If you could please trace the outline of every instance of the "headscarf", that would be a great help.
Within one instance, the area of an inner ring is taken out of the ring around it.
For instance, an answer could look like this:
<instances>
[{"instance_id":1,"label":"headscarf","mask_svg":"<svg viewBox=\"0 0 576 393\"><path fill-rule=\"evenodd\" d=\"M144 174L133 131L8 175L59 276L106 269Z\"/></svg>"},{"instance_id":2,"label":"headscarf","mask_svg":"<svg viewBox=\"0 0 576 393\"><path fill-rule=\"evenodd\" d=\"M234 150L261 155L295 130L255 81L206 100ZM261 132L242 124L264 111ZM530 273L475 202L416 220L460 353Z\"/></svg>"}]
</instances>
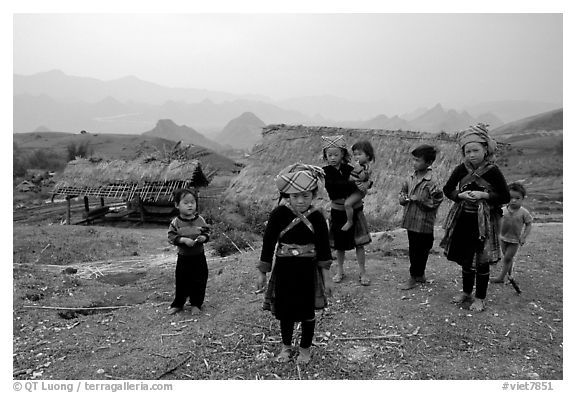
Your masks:
<instances>
[{"instance_id":1,"label":"headscarf","mask_svg":"<svg viewBox=\"0 0 576 393\"><path fill-rule=\"evenodd\" d=\"M317 166L300 163L296 163L285 168L276 176L275 181L279 191L286 194L297 193L307 191L312 191L318 187L318 180L323 178L325 174L322 168Z\"/></svg>"},{"instance_id":2,"label":"headscarf","mask_svg":"<svg viewBox=\"0 0 576 393\"><path fill-rule=\"evenodd\" d=\"M346 143L343 135L336 135L334 136L321 136L322 140L322 150L324 150L331 147L335 147L339 148L346 149Z\"/></svg>"},{"instance_id":3,"label":"headscarf","mask_svg":"<svg viewBox=\"0 0 576 393\"><path fill-rule=\"evenodd\" d=\"M482 123L478 123L477 125L471 126L466 130L462 131L457 135L460 146L462 149L467 144L472 142L476 142L481 143L485 145L487 150L487 156L492 157L496 151L497 145L496 141L488 134L487 125Z\"/></svg>"}]
</instances>

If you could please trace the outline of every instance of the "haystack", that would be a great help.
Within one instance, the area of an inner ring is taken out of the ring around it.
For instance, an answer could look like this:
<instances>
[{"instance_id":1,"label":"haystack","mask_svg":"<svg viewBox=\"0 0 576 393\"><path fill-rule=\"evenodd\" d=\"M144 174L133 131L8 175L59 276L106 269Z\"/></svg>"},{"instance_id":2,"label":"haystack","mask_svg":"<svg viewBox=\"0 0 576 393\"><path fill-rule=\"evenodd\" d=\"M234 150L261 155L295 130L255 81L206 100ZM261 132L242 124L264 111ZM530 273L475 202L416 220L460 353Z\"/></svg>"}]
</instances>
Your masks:
<instances>
[{"instance_id":1,"label":"haystack","mask_svg":"<svg viewBox=\"0 0 576 393\"><path fill-rule=\"evenodd\" d=\"M405 131L394 131L367 129L352 129L329 127L292 126L290 125L268 125L263 130L263 140L261 144L254 147L247 165L234 180L226 192L227 199L244 203L254 203L265 209L270 209L277 205L278 193L273 180L280 170L289 164L300 161L306 163L322 166L326 165L322 158L321 135L344 135L349 148L355 141L363 139L369 140L375 148L376 161L373 166L373 175L374 185L365 199L365 213L372 223L379 226L396 226L401 222L402 208L397 201L402 181L414 170L410 151L418 145L425 143L436 146L439 151L433 167L442 186L454 167L463 160L455 137L445 134L435 134ZM320 189L319 204L327 209L330 202L324 189ZM441 205L438 223L442 222L451 202L446 201Z\"/></svg>"}]
</instances>

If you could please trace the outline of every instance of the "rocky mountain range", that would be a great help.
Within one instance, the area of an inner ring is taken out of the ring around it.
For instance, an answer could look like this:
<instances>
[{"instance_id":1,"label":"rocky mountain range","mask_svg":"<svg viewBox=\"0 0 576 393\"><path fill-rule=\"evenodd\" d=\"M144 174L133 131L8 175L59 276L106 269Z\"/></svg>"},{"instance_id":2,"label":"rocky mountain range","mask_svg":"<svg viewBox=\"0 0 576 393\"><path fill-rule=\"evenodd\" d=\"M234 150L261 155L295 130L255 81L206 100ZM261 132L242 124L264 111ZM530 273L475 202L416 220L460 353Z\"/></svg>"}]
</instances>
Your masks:
<instances>
[{"instance_id":1,"label":"rocky mountain range","mask_svg":"<svg viewBox=\"0 0 576 393\"><path fill-rule=\"evenodd\" d=\"M407 130L437 132L453 132L480 121L497 127L510 120L511 113L518 118L525 117L557 108L547 103L497 102L475 105L463 110L448 109L439 104L431 108L419 108L410 113L390 116L385 111L386 102L370 103L359 103L331 96L297 98L275 102L266 97L247 95L243 96L199 89L165 87L131 77L108 81L66 75L59 70L27 76L14 75L13 132L30 132L42 127L55 131L78 133L82 130L94 133L140 134L145 132L175 140L184 133L190 143L202 143L213 149L220 149L222 144L243 149L258 139L258 128L262 126L255 118L265 124L276 123ZM171 123L161 123L162 119L170 119ZM158 135L163 130L171 135ZM210 136L203 140L198 135Z\"/></svg>"},{"instance_id":2,"label":"rocky mountain range","mask_svg":"<svg viewBox=\"0 0 576 393\"><path fill-rule=\"evenodd\" d=\"M143 133L142 135L151 136L162 138L177 142L180 141L186 144L189 144L197 146L205 147L212 150L219 151L223 149L223 147L192 128L182 125L178 125L173 121L169 119L163 119L158 121L156 125L153 129Z\"/></svg>"},{"instance_id":3,"label":"rocky mountain range","mask_svg":"<svg viewBox=\"0 0 576 393\"><path fill-rule=\"evenodd\" d=\"M262 129L266 124L251 112L245 112L237 118L231 120L217 136L215 140L222 144L233 148L242 149L249 149L262 139Z\"/></svg>"}]
</instances>

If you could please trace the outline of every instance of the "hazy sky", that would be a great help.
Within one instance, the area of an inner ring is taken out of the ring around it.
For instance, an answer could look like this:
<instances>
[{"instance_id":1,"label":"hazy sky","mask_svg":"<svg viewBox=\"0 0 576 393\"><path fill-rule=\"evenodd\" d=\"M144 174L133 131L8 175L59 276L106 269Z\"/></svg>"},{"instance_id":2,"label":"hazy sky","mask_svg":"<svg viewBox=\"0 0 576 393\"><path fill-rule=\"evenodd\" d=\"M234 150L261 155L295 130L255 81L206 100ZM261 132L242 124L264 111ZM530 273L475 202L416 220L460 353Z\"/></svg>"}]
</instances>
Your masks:
<instances>
[{"instance_id":1,"label":"hazy sky","mask_svg":"<svg viewBox=\"0 0 576 393\"><path fill-rule=\"evenodd\" d=\"M261 94L274 99L325 94L365 101L392 101L407 109L438 103L457 108L464 103L511 99L562 103L562 54L563 26L561 14L371 14L14 14L14 73L26 75L56 69L72 75L108 80L130 75L165 86L202 88L241 94Z\"/></svg>"}]
</instances>

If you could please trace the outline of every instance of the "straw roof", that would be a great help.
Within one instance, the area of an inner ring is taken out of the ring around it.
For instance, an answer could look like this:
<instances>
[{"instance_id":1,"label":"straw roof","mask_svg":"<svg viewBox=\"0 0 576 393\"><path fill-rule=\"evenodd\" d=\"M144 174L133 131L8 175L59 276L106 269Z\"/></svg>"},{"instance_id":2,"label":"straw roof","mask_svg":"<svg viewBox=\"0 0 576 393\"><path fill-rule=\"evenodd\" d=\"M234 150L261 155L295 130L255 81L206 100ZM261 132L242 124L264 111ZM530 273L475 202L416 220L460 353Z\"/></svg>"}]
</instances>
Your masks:
<instances>
[{"instance_id":1,"label":"straw roof","mask_svg":"<svg viewBox=\"0 0 576 393\"><path fill-rule=\"evenodd\" d=\"M344 135L349 149L356 140L369 139L375 150L376 160L372 167L374 184L365 199L365 214L373 220L383 220L395 226L401 221L402 209L397 200L402 181L414 171L410 151L417 146L424 143L436 146L439 151L433 168L442 185L447 179L453 168L461 162L462 158L456 139L452 136L445 134L435 134L405 131L394 131L367 129L348 129L344 128L295 126L281 124L268 126L263 129L263 140L261 144L254 147L247 165L233 181L225 194L226 198L243 203L254 203L267 209L273 208L276 204L279 195L273 180L281 169L294 162L302 162L322 166L326 165L322 158L322 148L321 135ZM330 201L321 186L318 204L327 209ZM450 203L444 202L440 209L440 218L447 212Z\"/></svg>"},{"instance_id":2,"label":"straw roof","mask_svg":"<svg viewBox=\"0 0 576 393\"><path fill-rule=\"evenodd\" d=\"M150 157L130 161L118 160L107 161L103 160L78 158L68 163L63 173L58 179L53 194L98 196L131 199L138 194L143 199L153 196L156 200L160 197L167 197L171 200L171 194L174 189L182 187L204 187L209 183L202 170L199 160L163 160Z\"/></svg>"}]
</instances>

